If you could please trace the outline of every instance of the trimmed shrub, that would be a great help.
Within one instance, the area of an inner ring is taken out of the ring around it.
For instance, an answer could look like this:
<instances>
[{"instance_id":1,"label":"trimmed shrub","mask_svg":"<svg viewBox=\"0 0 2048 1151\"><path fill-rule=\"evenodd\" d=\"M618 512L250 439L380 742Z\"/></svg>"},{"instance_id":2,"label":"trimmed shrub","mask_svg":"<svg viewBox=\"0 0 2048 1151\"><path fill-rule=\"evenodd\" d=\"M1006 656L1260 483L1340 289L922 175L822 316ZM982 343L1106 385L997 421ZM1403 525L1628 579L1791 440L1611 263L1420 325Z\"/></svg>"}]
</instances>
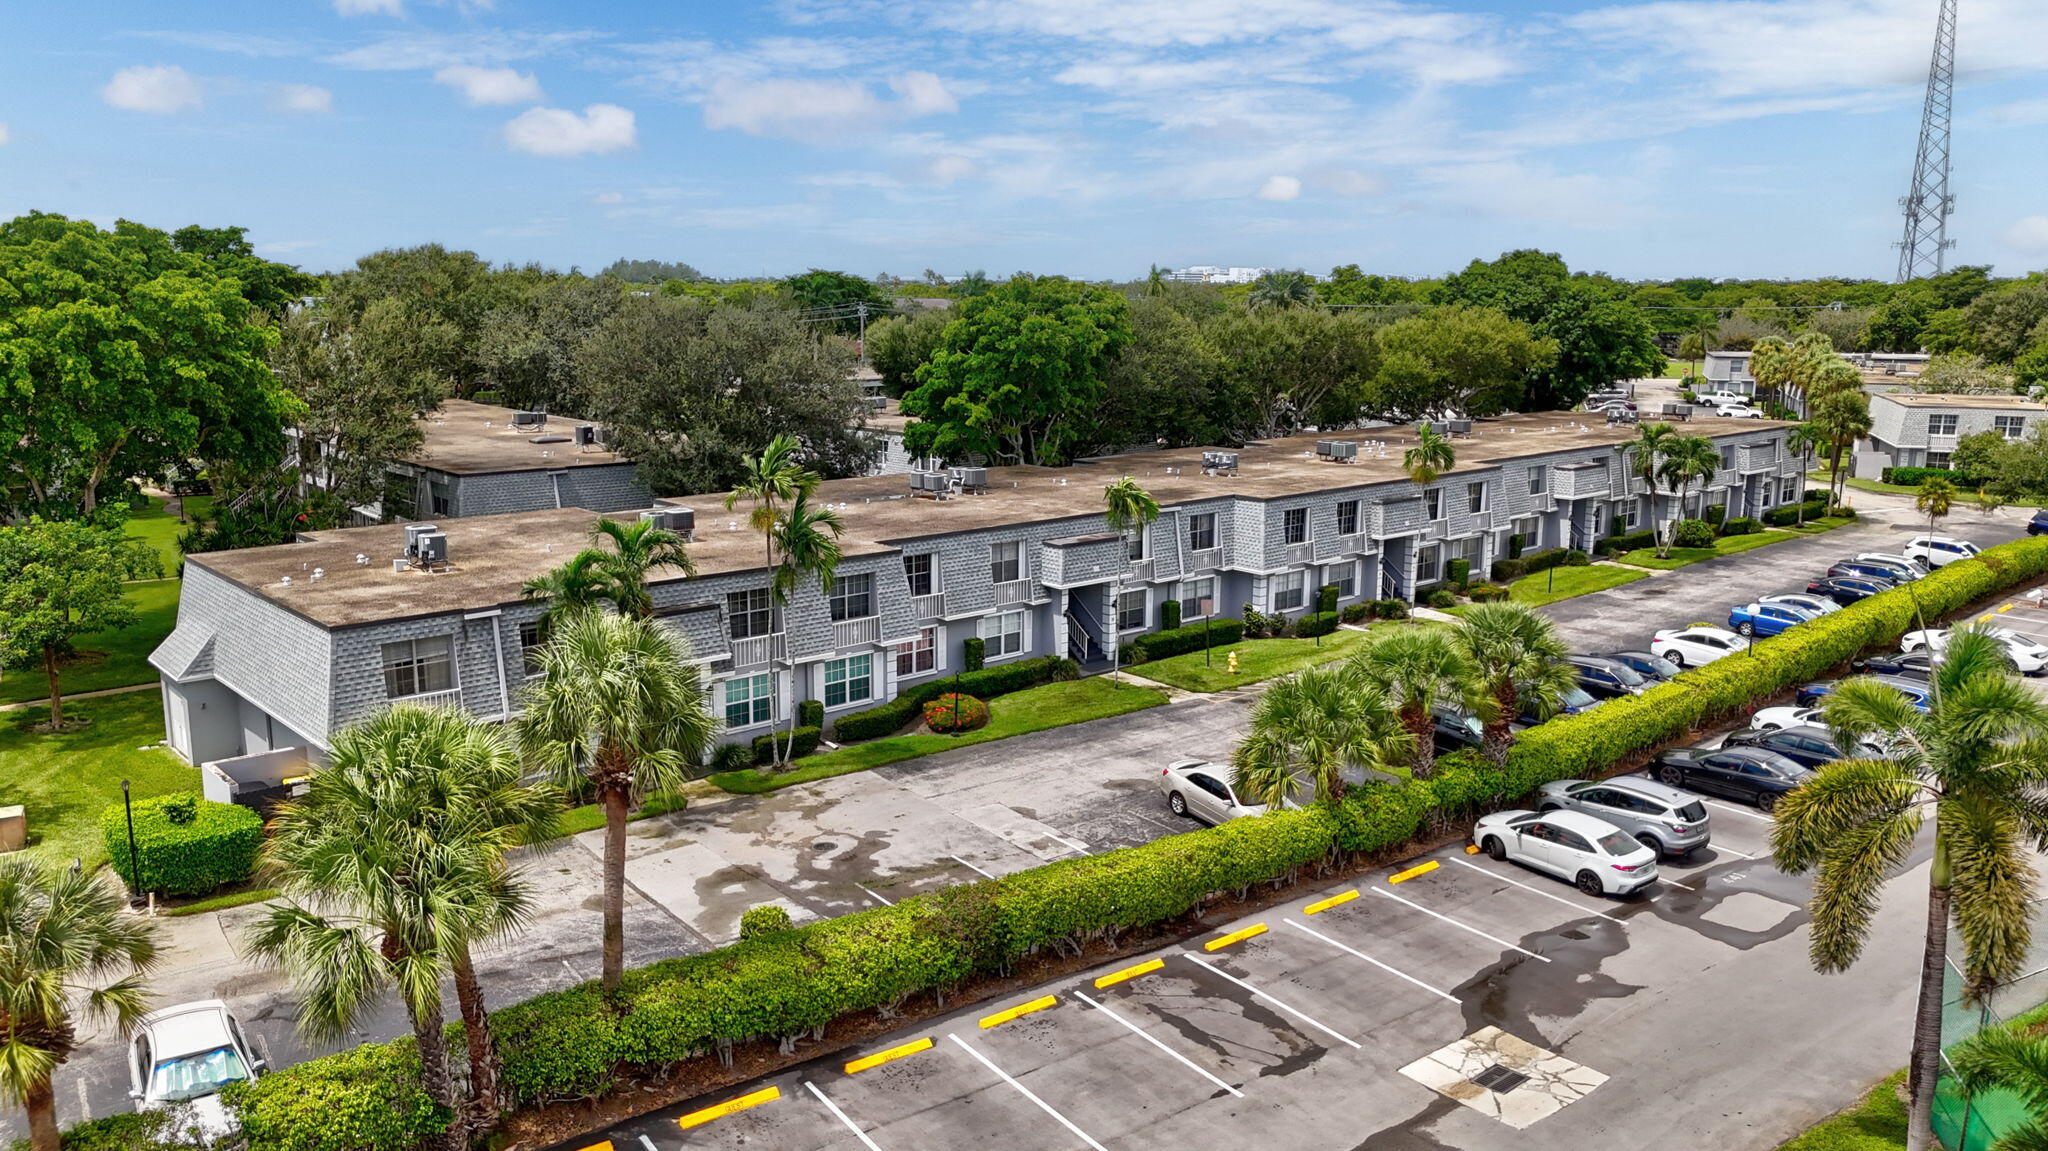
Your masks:
<instances>
[{"instance_id":1,"label":"trimmed shrub","mask_svg":"<svg viewBox=\"0 0 2048 1151\"><path fill-rule=\"evenodd\" d=\"M271 1151L413 1151L446 1125L453 1116L433 1103L419 1085L420 1067L414 1043L410 1037L389 1043L371 1044L271 1071L254 1083L235 1083L224 1088L221 1099L238 1118L250 1147Z\"/></svg>"},{"instance_id":2,"label":"trimmed shrub","mask_svg":"<svg viewBox=\"0 0 2048 1151\"><path fill-rule=\"evenodd\" d=\"M946 693L923 705L923 721L935 732L948 734L973 730L986 725L990 717L988 705L975 697L960 693Z\"/></svg>"},{"instance_id":3,"label":"trimmed shrub","mask_svg":"<svg viewBox=\"0 0 2048 1151\"><path fill-rule=\"evenodd\" d=\"M1749 517L1739 517L1725 521L1721 526L1720 532L1721 536L1737 536L1751 534L1761 531L1763 526L1757 519Z\"/></svg>"},{"instance_id":4,"label":"trimmed shrub","mask_svg":"<svg viewBox=\"0 0 2048 1151\"><path fill-rule=\"evenodd\" d=\"M1562 564L1568 567L1582 567L1591 565L1591 559L1585 552L1575 549L1564 550Z\"/></svg>"},{"instance_id":5,"label":"trimmed shrub","mask_svg":"<svg viewBox=\"0 0 2048 1151\"><path fill-rule=\"evenodd\" d=\"M1966 482L1962 472L1950 469L1919 467L1888 467L1881 471L1881 482L1904 486L1917 486L1931 478L1943 478L1959 484Z\"/></svg>"},{"instance_id":6,"label":"trimmed shrub","mask_svg":"<svg viewBox=\"0 0 2048 1151\"><path fill-rule=\"evenodd\" d=\"M1827 514L1828 509L1823 493L1821 498L1810 498L1800 505L1792 505L1767 511L1762 518L1765 524L1779 527L1791 525L1807 520L1818 519Z\"/></svg>"},{"instance_id":7,"label":"trimmed shrub","mask_svg":"<svg viewBox=\"0 0 2048 1151\"><path fill-rule=\"evenodd\" d=\"M1510 560L1519 559L1522 555L1525 548L1525 536L1521 533L1514 533L1509 536L1508 547L1508 556Z\"/></svg>"},{"instance_id":8,"label":"trimmed shrub","mask_svg":"<svg viewBox=\"0 0 2048 1151\"><path fill-rule=\"evenodd\" d=\"M1489 602L1507 599L1510 593L1506 587L1490 584L1481 584L1470 588L1469 597L1475 602Z\"/></svg>"},{"instance_id":9,"label":"trimmed shrub","mask_svg":"<svg viewBox=\"0 0 2048 1151\"><path fill-rule=\"evenodd\" d=\"M745 769L753 765L755 761L751 746L738 743L722 744L713 754L710 766L717 771L732 771Z\"/></svg>"},{"instance_id":10,"label":"trimmed shrub","mask_svg":"<svg viewBox=\"0 0 2048 1151\"><path fill-rule=\"evenodd\" d=\"M1160 627L1162 631L1171 631L1181 626L1182 611L1180 601L1174 598L1167 598L1160 604Z\"/></svg>"},{"instance_id":11,"label":"trimmed shrub","mask_svg":"<svg viewBox=\"0 0 2048 1151\"><path fill-rule=\"evenodd\" d=\"M1450 560L1447 566L1447 576L1445 582L1461 591L1469 585L1471 565L1469 560L1462 558Z\"/></svg>"},{"instance_id":12,"label":"trimmed shrub","mask_svg":"<svg viewBox=\"0 0 2048 1151\"><path fill-rule=\"evenodd\" d=\"M1601 541L1595 547L1595 553L1602 555L1612 555L1652 546L1656 543L1654 531L1648 529L1622 535L1616 535Z\"/></svg>"},{"instance_id":13,"label":"trimmed shrub","mask_svg":"<svg viewBox=\"0 0 2048 1151\"><path fill-rule=\"evenodd\" d=\"M1254 639L1275 637L1284 633L1287 621L1283 615L1270 615L1256 611L1251 604L1247 603L1241 607L1242 638Z\"/></svg>"},{"instance_id":14,"label":"trimmed shrub","mask_svg":"<svg viewBox=\"0 0 2048 1151\"><path fill-rule=\"evenodd\" d=\"M815 752L823 738L820 727L801 725L795 729L793 743L790 732L786 730L755 737L751 745L753 764L764 765L773 762L776 743L783 747L785 760L792 760Z\"/></svg>"},{"instance_id":15,"label":"trimmed shrub","mask_svg":"<svg viewBox=\"0 0 2048 1151\"><path fill-rule=\"evenodd\" d=\"M1206 625L1199 623L1189 624L1179 628L1138 637L1125 645L1124 651L1130 654L1129 662L1141 662L1201 650L1205 645L1218 646L1236 642L1245 636L1245 626L1237 619L1214 619Z\"/></svg>"},{"instance_id":16,"label":"trimmed shrub","mask_svg":"<svg viewBox=\"0 0 2048 1151\"><path fill-rule=\"evenodd\" d=\"M1614 515L1609 518L1607 537L1611 539L1623 536L1626 532L1625 516L1619 515Z\"/></svg>"},{"instance_id":17,"label":"trimmed shrub","mask_svg":"<svg viewBox=\"0 0 2048 1151\"><path fill-rule=\"evenodd\" d=\"M1332 633L1337 628L1338 616L1334 611L1325 611L1305 616L1293 623L1292 630L1294 635L1299 638L1314 638Z\"/></svg>"},{"instance_id":18,"label":"trimmed shrub","mask_svg":"<svg viewBox=\"0 0 2048 1151\"><path fill-rule=\"evenodd\" d=\"M963 671L974 672L982 670L985 666L985 642L980 636L970 636L963 641Z\"/></svg>"},{"instance_id":19,"label":"trimmed shrub","mask_svg":"<svg viewBox=\"0 0 2048 1151\"><path fill-rule=\"evenodd\" d=\"M1365 621L1371 613L1371 604L1367 601L1344 606L1341 612L1341 619L1343 623L1354 624Z\"/></svg>"},{"instance_id":20,"label":"trimmed shrub","mask_svg":"<svg viewBox=\"0 0 2048 1151\"><path fill-rule=\"evenodd\" d=\"M1720 526L1726 518L1726 506L1712 505L1705 508L1701 518L1710 525Z\"/></svg>"},{"instance_id":21,"label":"trimmed shrub","mask_svg":"<svg viewBox=\"0 0 2048 1151\"><path fill-rule=\"evenodd\" d=\"M887 703L838 717L831 732L837 742L854 742L893 734L918 719L924 703L954 689L984 700L1054 680L1078 678L1079 668L1069 659L1047 656L966 672L958 676L916 685Z\"/></svg>"},{"instance_id":22,"label":"trimmed shrub","mask_svg":"<svg viewBox=\"0 0 2048 1151\"><path fill-rule=\"evenodd\" d=\"M61 1132L62 1151L190 1151L194 1141L182 1137L177 1115L168 1109L153 1108L147 1111L122 1114L83 1121ZM10 1144L14 1151L29 1151L29 1141L22 1139Z\"/></svg>"},{"instance_id":23,"label":"trimmed shrub","mask_svg":"<svg viewBox=\"0 0 2048 1151\"><path fill-rule=\"evenodd\" d=\"M1684 548L1710 548L1715 538L1714 527L1705 521L1694 519L1683 519L1675 525L1672 538L1674 546Z\"/></svg>"},{"instance_id":24,"label":"trimmed shrub","mask_svg":"<svg viewBox=\"0 0 2048 1151\"><path fill-rule=\"evenodd\" d=\"M1525 562L1517 557L1495 561L1490 570L1490 578L1497 583L1507 583L1519 578L1529 572Z\"/></svg>"},{"instance_id":25,"label":"trimmed shrub","mask_svg":"<svg viewBox=\"0 0 2048 1151\"><path fill-rule=\"evenodd\" d=\"M1338 589L1335 585L1324 585L1318 589L1316 612L1321 613L1331 613L1337 609Z\"/></svg>"},{"instance_id":26,"label":"trimmed shrub","mask_svg":"<svg viewBox=\"0 0 2048 1151\"><path fill-rule=\"evenodd\" d=\"M1428 607L1441 610L1456 606L1457 596L1447 588L1439 587L1428 592L1424 601Z\"/></svg>"},{"instance_id":27,"label":"trimmed shrub","mask_svg":"<svg viewBox=\"0 0 2048 1151\"><path fill-rule=\"evenodd\" d=\"M814 699L802 700L798 705L798 724L802 726L822 728L824 720L824 705L822 701Z\"/></svg>"},{"instance_id":28,"label":"trimmed shrub","mask_svg":"<svg viewBox=\"0 0 2048 1151\"><path fill-rule=\"evenodd\" d=\"M141 870L140 882L132 873L124 808L118 803L108 806L101 818L103 841L114 869L133 891L158 891L170 895L204 895L252 876L263 835L263 820L254 810L236 805L209 802L191 794L160 796L133 802L136 846Z\"/></svg>"},{"instance_id":29,"label":"trimmed shrub","mask_svg":"<svg viewBox=\"0 0 2048 1151\"><path fill-rule=\"evenodd\" d=\"M503 403L501 393L495 389L481 389L471 397L477 404L499 405Z\"/></svg>"},{"instance_id":30,"label":"trimmed shrub","mask_svg":"<svg viewBox=\"0 0 2048 1151\"><path fill-rule=\"evenodd\" d=\"M1408 605L1399 599L1372 600L1373 613L1377 618L1387 620L1398 620L1408 618L1409 614Z\"/></svg>"},{"instance_id":31,"label":"trimmed shrub","mask_svg":"<svg viewBox=\"0 0 2048 1151\"><path fill-rule=\"evenodd\" d=\"M788 911L777 904L762 904L748 909L742 916L740 922L740 940L745 941L792 929L793 924Z\"/></svg>"}]
</instances>

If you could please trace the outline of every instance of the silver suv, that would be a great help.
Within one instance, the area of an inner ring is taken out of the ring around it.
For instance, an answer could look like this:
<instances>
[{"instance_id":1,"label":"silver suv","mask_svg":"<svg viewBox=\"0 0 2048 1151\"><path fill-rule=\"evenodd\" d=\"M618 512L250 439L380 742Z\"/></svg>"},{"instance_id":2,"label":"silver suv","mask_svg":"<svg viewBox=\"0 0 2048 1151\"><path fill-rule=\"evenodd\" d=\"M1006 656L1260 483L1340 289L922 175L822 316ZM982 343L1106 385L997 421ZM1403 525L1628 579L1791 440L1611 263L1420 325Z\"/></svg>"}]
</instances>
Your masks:
<instances>
[{"instance_id":1,"label":"silver suv","mask_svg":"<svg viewBox=\"0 0 2048 1151\"><path fill-rule=\"evenodd\" d=\"M1709 815L1700 800L1689 793L1649 779L1630 776L1598 781L1564 780L1542 785L1539 811L1569 810L1589 814L1617 827L1660 854L1682 856L1707 845L1710 840Z\"/></svg>"}]
</instances>

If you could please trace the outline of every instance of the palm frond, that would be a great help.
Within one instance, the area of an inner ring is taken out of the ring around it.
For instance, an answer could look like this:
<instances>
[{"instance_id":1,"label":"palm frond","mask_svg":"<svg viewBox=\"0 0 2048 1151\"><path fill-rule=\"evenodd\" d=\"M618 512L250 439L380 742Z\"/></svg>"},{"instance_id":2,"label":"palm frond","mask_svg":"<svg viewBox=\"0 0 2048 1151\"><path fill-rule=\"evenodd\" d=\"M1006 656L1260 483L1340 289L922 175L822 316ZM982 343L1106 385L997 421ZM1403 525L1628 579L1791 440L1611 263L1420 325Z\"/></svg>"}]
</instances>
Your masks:
<instances>
[{"instance_id":1,"label":"palm frond","mask_svg":"<svg viewBox=\"0 0 2048 1151\"><path fill-rule=\"evenodd\" d=\"M1972 795L1950 799L1940 807L1937 828L1950 871L1955 926L1964 944L1963 972L1965 995L1974 1000L2024 970L2031 944L2031 906L2037 887L2037 874L2019 832L2019 822L2007 807L1987 797Z\"/></svg>"}]
</instances>

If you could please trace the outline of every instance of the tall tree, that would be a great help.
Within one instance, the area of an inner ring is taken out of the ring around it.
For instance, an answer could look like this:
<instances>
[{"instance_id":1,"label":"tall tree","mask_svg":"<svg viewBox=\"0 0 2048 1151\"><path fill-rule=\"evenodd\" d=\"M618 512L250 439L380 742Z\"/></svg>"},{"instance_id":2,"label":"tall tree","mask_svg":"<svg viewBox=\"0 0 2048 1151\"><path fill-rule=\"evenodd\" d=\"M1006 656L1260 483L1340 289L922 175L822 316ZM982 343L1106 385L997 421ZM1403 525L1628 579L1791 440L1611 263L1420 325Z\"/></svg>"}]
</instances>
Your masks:
<instances>
[{"instance_id":1,"label":"tall tree","mask_svg":"<svg viewBox=\"0 0 2048 1151\"><path fill-rule=\"evenodd\" d=\"M1678 436L1667 441L1662 450L1659 475L1676 494L1680 517L1686 516L1687 499L1693 484L1698 483L1704 489L1721 466L1720 452L1711 439L1704 436Z\"/></svg>"},{"instance_id":2,"label":"tall tree","mask_svg":"<svg viewBox=\"0 0 2048 1151\"><path fill-rule=\"evenodd\" d=\"M1398 719L1412 741L1411 774L1417 780L1433 776L1435 757L1433 709L1445 704L1487 718L1494 704L1479 682L1476 670L1459 645L1442 630L1405 627L1391 630L1375 639L1350 660L1364 680L1376 685L1395 708Z\"/></svg>"},{"instance_id":3,"label":"tall tree","mask_svg":"<svg viewBox=\"0 0 2048 1151\"><path fill-rule=\"evenodd\" d=\"M271 355L271 367L279 381L297 400L295 448L299 475L275 478L315 481L344 506L372 504L383 498L387 486L387 462L416 454L425 440L420 419L436 409L446 397L441 380L432 376L386 371L367 357L368 343L324 303L293 310L279 325L279 339ZM256 473L223 499L261 498L262 485L276 481L270 473Z\"/></svg>"},{"instance_id":4,"label":"tall tree","mask_svg":"<svg viewBox=\"0 0 2048 1151\"><path fill-rule=\"evenodd\" d=\"M700 271L688 263L653 260L637 260L621 257L603 269L598 275L636 284L660 284L672 280L693 281L705 279Z\"/></svg>"},{"instance_id":5,"label":"tall tree","mask_svg":"<svg viewBox=\"0 0 2048 1151\"><path fill-rule=\"evenodd\" d=\"M624 297L615 281L531 270L499 275L504 282L503 299L484 315L475 354L483 381L500 393L501 402L519 409L581 415L592 409L592 388L582 377L578 349L589 333L621 307Z\"/></svg>"},{"instance_id":6,"label":"tall tree","mask_svg":"<svg viewBox=\"0 0 2048 1151\"><path fill-rule=\"evenodd\" d=\"M1134 542L1134 536L1141 537L1145 529L1160 516L1160 507L1156 499L1132 477L1124 476L1106 486L1104 494L1105 519L1110 529L1125 537L1128 551L1137 552L1141 550L1140 545Z\"/></svg>"},{"instance_id":7,"label":"tall tree","mask_svg":"<svg viewBox=\"0 0 2048 1151\"><path fill-rule=\"evenodd\" d=\"M193 459L270 463L283 454L284 428L296 406L265 365L273 334L241 285L205 256L179 251L163 232L122 220L111 232L57 215L33 213L0 224L0 442L9 446L0 463L0 497L13 519L32 511L65 516L90 516L103 495L137 476L158 476Z\"/></svg>"},{"instance_id":8,"label":"tall tree","mask_svg":"<svg viewBox=\"0 0 2048 1151\"><path fill-rule=\"evenodd\" d=\"M1915 502L1916 509L1928 517L1930 534L1936 532L1940 520L1949 514L1958 494L1955 485L1946 478L1935 476L1923 481L1916 493Z\"/></svg>"},{"instance_id":9,"label":"tall tree","mask_svg":"<svg viewBox=\"0 0 2048 1151\"><path fill-rule=\"evenodd\" d=\"M1111 451L1163 441L1170 446L1223 443L1240 436L1247 423L1228 399L1222 376L1222 359L1209 334L1178 305L1178 297L1171 292L1137 297L1129 305L1133 337L1109 369L1094 449Z\"/></svg>"},{"instance_id":10,"label":"tall tree","mask_svg":"<svg viewBox=\"0 0 2048 1151\"><path fill-rule=\"evenodd\" d=\"M1664 356L1653 341L1651 325L1634 305L1618 297L1611 286L1590 277L1572 275L1560 256L1531 250L1507 252L1494 262L1475 260L1462 271L1447 277L1437 289L1436 301L1492 307L1528 325L1536 335L1556 341L1558 357L1550 367L1536 373L1528 392L1528 410L1561 410L1576 407L1594 388L1622 379L1648 376L1664 367Z\"/></svg>"},{"instance_id":11,"label":"tall tree","mask_svg":"<svg viewBox=\"0 0 2048 1151\"><path fill-rule=\"evenodd\" d=\"M320 289L321 280L294 267L259 258L246 237L246 227L206 227L190 224L171 233L172 246L178 251L206 261L218 278L236 280L245 299L270 320L282 318L292 306Z\"/></svg>"},{"instance_id":12,"label":"tall tree","mask_svg":"<svg viewBox=\"0 0 2048 1151\"><path fill-rule=\"evenodd\" d=\"M1489 308L1449 305L1390 323L1378 333L1380 361L1373 382L1370 405L1385 418L1404 422L1433 413L1488 417L1520 408L1529 378L1547 369L1558 355L1555 341L1534 337L1526 325Z\"/></svg>"},{"instance_id":13,"label":"tall tree","mask_svg":"<svg viewBox=\"0 0 2048 1151\"><path fill-rule=\"evenodd\" d=\"M1307 423L1327 428L1351 426L1369 414L1372 382L1379 355L1377 333L1371 320L1354 312L1336 316L1320 308L1238 310L1215 317L1203 330L1220 357L1218 375L1223 385L1213 406L1233 422L1230 429L1236 439L1289 434Z\"/></svg>"},{"instance_id":14,"label":"tall tree","mask_svg":"<svg viewBox=\"0 0 2048 1151\"><path fill-rule=\"evenodd\" d=\"M806 580L814 581L821 594L831 595L842 554L837 540L845 528L842 519L828 504L816 507L810 504L810 489L799 488L772 528L773 547L778 559L772 582L776 603L786 605L789 595ZM798 707L790 707L788 746L774 751L777 763L795 750Z\"/></svg>"},{"instance_id":15,"label":"tall tree","mask_svg":"<svg viewBox=\"0 0 2048 1151\"><path fill-rule=\"evenodd\" d=\"M918 387L903 398L903 411L920 418L906 430L905 445L916 455L958 459L974 453L990 461L1062 465L1092 438L1109 369L1130 339L1128 307L1121 294L1057 277L1018 276L966 302L944 332L932 359L916 372Z\"/></svg>"},{"instance_id":16,"label":"tall tree","mask_svg":"<svg viewBox=\"0 0 2048 1151\"><path fill-rule=\"evenodd\" d=\"M698 570L682 535L648 520L623 521L606 517L598 519L592 534L593 542L610 545L608 550L600 546L598 564L607 580L606 596L621 613L644 618L652 616L654 607L647 579L654 571L667 568L693 578Z\"/></svg>"},{"instance_id":17,"label":"tall tree","mask_svg":"<svg viewBox=\"0 0 2048 1151\"><path fill-rule=\"evenodd\" d=\"M1829 500L1830 506L1840 504L1846 483L1844 468L1845 458L1857 440L1870 432L1872 425L1868 399L1860 390L1826 394L1810 403L1807 422L1827 444L1830 476Z\"/></svg>"},{"instance_id":18,"label":"tall tree","mask_svg":"<svg viewBox=\"0 0 2048 1151\"><path fill-rule=\"evenodd\" d=\"M1315 284L1310 276L1299 270L1281 270L1267 273L1253 283L1247 297L1248 305L1254 308L1284 309L1311 305L1315 300Z\"/></svg>"},{"instance_id":19,"label":"tall tree","mask_svg":"<svg viewBox=\"0 0 2048 1151\"><path fill-rule=\"evenodd\" d=\"M1571 667L1563 661L1571 650L1549 618L1527 605L1503 601L1475 605L1467 611L1460 626L1452 630L1452 638L1476 673L1481 689L1491 698L1493 706L1484 716L1483 753L1495 764L1505 766L1517 717L1529 709L1544 717L1555 711L1578 681Z\"/></svg>"},{"instance_id":20,"label":"tall tree","mask_svg":"<svg viewBox=\"0 0 2048 1151\"><path fill-rule=\"evenodd\" d=\"M1662 455L1665 448L1678 434L1672 424L1659 422L1639 425L1635 439L1624 446L1628 469L1631 475L1643 483L1649 504L1648 517L1654 525L1656 518L1656 501Z\"/></svg>"},{"instance_id":21,"label":"tall tree","mask_svg":"<svg viewBox=\"0 0 2048 1151\"><path fill-rule=\"evenodd\" d=\"M821 478L804 466L800 444L792 437L781 434L768 442L759 452L744 459L742 476L725 498L725 507L729 511L744 500L754 503L747 519L751 528L762 536L764 552L763 579L771 599L771 613L779 617L796 582L784 576L777 563L776 549L787 509L816 490ZM772 762L782 763L783 748L773 748Z\"/></svg>"},{"instance_id":22,"label":"tall tree","mask_svg":"<svg viewBox=\"0 0 2048 1151\"><path fill-rule=\"evenodd\" d=\"M76 653L72 642L81 635L127 627L137 622L136 608L124 595L123 580L153 578L162 574L156 549L115 527L32 518L20 526L0 526L0 654L10 668L40 664L49 690L49 730L62 731L65 725L60 674L63 663Z\"/></svg>"},{"instance_id":23,"label":"tall tree","mask_svg":"<svg viewBox=\"0 0 2048 1151\"><path fill-rule=\"evenodd\" d=\"M585 548L545 574L528 579L522 586L522 597L531 600L542 600L547 602L546 621L550 627L558 624L567 617L597 608L607 602L612 585L611 577L606 570L606 554L595 548Z\"/></svg>"},{"instance_id":24,"label":"tall tree","mask_svg":"<svg viewBox=\"0 0 2048 1151\"><path fill-rule=\"evenodd\" d=\"M2031 940L2030 905L2036 888L2033 848L2048 840L2048 820L2040 801L2048 780L2043 740L2048 734L2048 706L2012 674L2001 641L1984 630L1956 628L1933 672L1928 711L1874 679L1855 678L1839 683L1823 704L1823 715L1839 747L1856 747L1873 738L1885 749L1886 757L1844 759L1825 765L1777 804L1772 835L1774 861L1790 874L1817 872L1810 938L1811 962L1821 972L1844 971L1860 958L1887 882L1906 862L1926 823L1934 830L1909 1073L1909 1151L1924 1151L1932 1145L1930 1118L1941 1061L1941 1021L1951 922L1962 939L1961 973L1965 997L1975 999L2023 970Z\"/></svg>"},{"instance_id":25,"label":"tall tree","mask_svg":"<svg viewBox=\"0 0 2048 1151\"><path fill-rule=\"evenodd\" d=\"M1405 450L1402 459L1403 470L1412 482L1425 487L1435 482L1443 474L1455 466L1456 459L1455 448L1450 438L1423 424L1417 428L1417 444Z\"/></svg>"},{"instance_id":26,"label":"tall tree","mask_svg":"<svg viewBox=\"0 0 2048 1151\"><path fill-rule=\"evenodd\" d=\"M109 1018L124 1035L134 1027L148 1008L144 973L156 963L160 932L157 923L128 911L123 894L99 875L87 872L57 871L24 854L0 856L0 1099L26 1108L30 1151L61 1151L52 1080L55 1071L76 1051L79 1016Z\"/></svg>"},{"instance_id":27,"label":"tall tree","mask_svg":"<svg viewBox=\"0 0 2048 1151\"><path fill-rule=\"evenodd\" d=\"M630 811L643 794L679 789L708 752L719 726L706 707L706 694L685 642L677 632L642 618L591 612L572 617L557 628L535 656L541 674L525 692L523 712L514 723L522 753L529 766L566 786L591 786L605 815L602 979L606 991L617 990L624 966L623 920L626 832Z\"/></svg>"},{"instance_id":28,"label":"tall tree","mask_svg":"<svg viewBox=\"0 0 2048 1151\"><path fill-rule=\"evenodd\" d=\"M855 334L862 330L863 322L871 323L887 314L893 307L893 301L871 281L848 273L811 268L804 273L786 278L780 282L780 287L798 308L808 313L808 318L846 334Z\"/></svg>"},{"instance_id":29,"label":"tall tree","mask_svg":"<svg viewBox=\"0 0 2048 1151\"><path fill-rule=\"evenodd\" d=\"M1960 1083L1971 1096L1994 1091L2004 1091L2021 1100L2029 1119L2004 1131L1983 1151L2037 1151L2048 1146L2048 1037L2026 1024L2012 1023L1985 1029L1954 1049L1950 1060Z\"/></svg>"},{"instance_id":30,"label":"tall tree","mask_svg":"<svg viewBox=\"0 0 2048 1151\"><path fill-rule=\"evenodd\" d=\"M919 310L908 315L887 317L869 326L865 350L869 361L882 378L884 389L891 396L901 397L915 386L915 373L932 357L949 320L948 312L936 310Z\"/></svg>"},{"instance_id":31,"label":"tall tree","mask_svg":"<svg viewBox=\"0 0 2048 1151\"><path fill-rule=\"evenodd\" d=\"M1316 669L1283 679L1262 693L1252 707L1247 733L1230 757L1238 794L1275 808L1307 791L1318 801L1340 801L1346 792L1345 769L1381 770L1411 741L1384 692L1355 662Z\"/></svg>"}]
</instances>

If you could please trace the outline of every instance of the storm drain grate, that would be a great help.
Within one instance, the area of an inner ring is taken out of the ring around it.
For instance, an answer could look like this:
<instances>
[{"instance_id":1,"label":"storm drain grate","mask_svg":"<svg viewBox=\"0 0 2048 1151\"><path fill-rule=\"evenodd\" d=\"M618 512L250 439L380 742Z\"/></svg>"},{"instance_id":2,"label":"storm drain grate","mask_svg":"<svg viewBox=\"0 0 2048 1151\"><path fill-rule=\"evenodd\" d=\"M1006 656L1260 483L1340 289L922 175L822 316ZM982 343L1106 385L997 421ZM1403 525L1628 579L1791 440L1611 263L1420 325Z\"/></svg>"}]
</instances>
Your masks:
<instances>
[{"instance_id":1,"label":"storm drain grate","mask_svg":"<svg viewBox=\"0 0 2048 1151\"><path fill-rule=\"evenodd\" d=\"M1496 1063L1472 1078L1470 1082L1496 1093L1507 1093L1529 1081L1530 1076Z\"/></svg>"}]
</instances>

